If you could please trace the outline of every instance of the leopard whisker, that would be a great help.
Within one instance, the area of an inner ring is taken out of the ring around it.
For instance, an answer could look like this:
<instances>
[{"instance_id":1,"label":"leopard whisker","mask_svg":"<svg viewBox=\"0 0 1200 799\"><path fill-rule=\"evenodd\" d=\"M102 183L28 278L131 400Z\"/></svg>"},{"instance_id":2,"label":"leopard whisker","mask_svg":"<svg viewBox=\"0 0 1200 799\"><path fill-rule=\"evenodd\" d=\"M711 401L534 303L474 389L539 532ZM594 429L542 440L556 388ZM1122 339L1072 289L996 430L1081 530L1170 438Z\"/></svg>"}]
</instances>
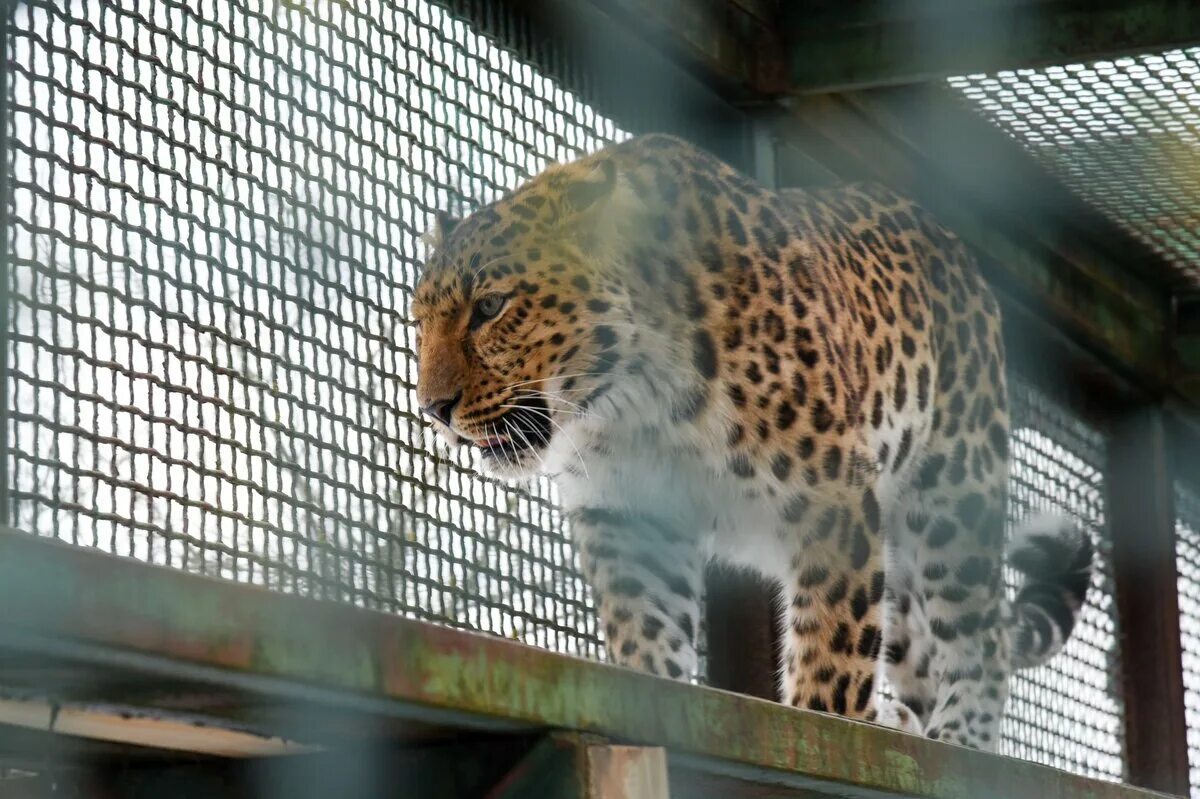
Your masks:
<instances>
[{"instance_id":1,"label":"leopard whisker","mask_svg":"<svg viewBox=\"0 0 1200 799\"><path fill-rule=\"evenodd\" d=\"M508 403L503 403L494 407L516 410L527 410L531 411L536 410L527 406ZM553 412L585 418L589 415L585 412L574 411L562 409L558 409Z\"/></svg>"},{"instance_id":2,"label":"leopard whisker","mask_svg":"<svg viewBox=\"0 0 1200 799\"><path fill-rule=\"evenodd\" d=\"M543 418L551 425L559 431L569 443L576 454L587 478L590 482L590 474L587 468L586 461L583 456L581 451L574 441L570 434L557 422L552 417L549 413L537 408L531 408L524 406L513 406L509 405L504 407L509 407L535 414ZM585 414L577 414L582 416Z\"/></svg>"}]
</instances>

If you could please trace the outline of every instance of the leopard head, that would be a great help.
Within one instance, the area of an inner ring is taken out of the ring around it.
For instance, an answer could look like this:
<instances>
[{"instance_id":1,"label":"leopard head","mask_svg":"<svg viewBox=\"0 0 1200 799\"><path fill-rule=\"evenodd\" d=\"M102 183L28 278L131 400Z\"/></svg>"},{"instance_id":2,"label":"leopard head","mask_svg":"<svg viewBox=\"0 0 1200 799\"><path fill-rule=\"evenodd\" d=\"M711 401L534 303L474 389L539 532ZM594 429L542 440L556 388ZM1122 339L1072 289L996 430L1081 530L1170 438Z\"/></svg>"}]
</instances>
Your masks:
<instances>
[{"instance_id":1,"label":"leopard head","mask_svg":"<svg viewBox=\"0 0 1200 799\"><path fill-rule=\"evenodd\" d=\"M481 449L485 468L502 477L525 477L547 469L544 457L557 437L564 436L621 377L622 365L629 360L630 302L621 273L621 221L637 201L611 159L600 156L550 168L508 196L460 220L443 215L427 240L430 250L414 293L412 315L417 331L418 365L417 404L451 445L465 443Z\"/></svg>"}]
</instances>

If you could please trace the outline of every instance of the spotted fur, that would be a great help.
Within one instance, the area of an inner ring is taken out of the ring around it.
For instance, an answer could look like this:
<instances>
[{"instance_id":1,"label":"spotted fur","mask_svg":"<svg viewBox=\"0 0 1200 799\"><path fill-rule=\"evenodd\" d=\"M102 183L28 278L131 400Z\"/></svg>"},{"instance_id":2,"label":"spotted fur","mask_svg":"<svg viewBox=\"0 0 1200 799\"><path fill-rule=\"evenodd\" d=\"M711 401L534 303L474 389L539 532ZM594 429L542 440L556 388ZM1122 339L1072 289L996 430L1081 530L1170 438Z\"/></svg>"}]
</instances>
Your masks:
<instances>
[{"instance_id":1,"label":"spotted fur","mask_svg":"<svg viewBox=\"0 0 1200 799\"><path fill-rule=\"evenodd\" d=\"M994 745L1011 671L1050 658L1068 637L1088 583L1091 553L1087 538L1069 523L1041 520L1020 536L1011 563L1029 575L1014 604L1005 602L1002 589L1009 426L998 307L962 244L913 203L878 186L848 186L812 192L764 190L722 162L678 139L654 134L619 144L571 164L554 166L513 193L461 221L442 220L412 310L420 326L418 399L448 437L481 445L488 468L506 477L553 474L571 520L581 565L593 587L612 660L658 674L684 678L694 671L702 569L709 558L752 567L778 583L783 601L782 695L791 705L869 720L984 749ZM877 689L886 678L894 698L884 700Z\"/></svg>"}]
</instances>

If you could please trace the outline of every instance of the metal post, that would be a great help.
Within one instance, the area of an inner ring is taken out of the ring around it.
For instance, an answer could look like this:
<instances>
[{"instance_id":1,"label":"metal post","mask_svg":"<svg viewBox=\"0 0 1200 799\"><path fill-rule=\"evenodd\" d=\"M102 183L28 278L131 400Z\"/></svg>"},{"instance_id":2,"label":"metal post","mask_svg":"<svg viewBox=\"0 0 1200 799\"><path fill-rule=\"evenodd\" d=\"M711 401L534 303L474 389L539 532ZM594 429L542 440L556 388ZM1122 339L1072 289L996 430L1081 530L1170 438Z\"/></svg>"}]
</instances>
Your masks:
<instances>
[{"instance_id":1,"label":"metal post","mask_svg":"<svg viewBox=\"0 0 1200 799\"><path fill-rule=\"evenodd\" d=\"M5 2L3 13L0 13L0 41L5 56L0 61L0 526L9 526L12 522L9 460L10 452L9 429L9 338L11 319L11 276L10 272L9 211L11 188L9 184L10 124L8 60L10 55L10 26L18 4Z\"/></svg>"},{"instance_id":2,"label":"metal post","mask_svg":"<svg viewBox=\"0 0 1200 799\"><path fill-rule=\"evenodd\" d=\"M1174 495L1168 439L1163 411L1155 406L1134 409L1117 420L1110 443L1106 479L1124 686L1126 759L1129 783L1182 796L1189 793L1189 773L1176 568Z\"/></svg>"}]
</instances>

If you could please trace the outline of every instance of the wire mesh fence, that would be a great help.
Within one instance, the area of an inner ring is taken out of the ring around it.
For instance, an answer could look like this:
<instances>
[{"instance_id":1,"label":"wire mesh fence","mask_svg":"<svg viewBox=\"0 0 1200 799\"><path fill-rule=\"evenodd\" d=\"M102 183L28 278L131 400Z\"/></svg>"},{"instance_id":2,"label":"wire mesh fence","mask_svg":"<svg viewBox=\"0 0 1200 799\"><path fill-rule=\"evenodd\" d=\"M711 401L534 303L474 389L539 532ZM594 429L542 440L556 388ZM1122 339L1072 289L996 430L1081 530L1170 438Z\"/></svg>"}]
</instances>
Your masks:
<instances>
[{"instance_id":1,"label":"wire mesh fence","mask_svg":"<svg viewBox=\"0 0 1200 799\"><path fill-rule=\"evenodd\" d=\"M1192 199L1200 188L1200 95L1195 91L1200 73L1200 48L1189 48L1103 61L949 78L950 85L983 114L1010 134L1086 200L1174 265L1179 287L1194 288L1200 260L1200 215Z\"/></svg>"},{"instance_id":2,"label":"wire mesh fence","mask_svg":"<svg viewBox=\"0 0 1200 799\"><path fill-rule=\"evenodd\" d=\"M24 3L13 12L8 41L9 295L8 362L10 521L16 528L183 569L492 632L568 652L599 654L588 593L576 572L550 485L514 488L480 477L469 454L440 455L408 404L415 375L407 308L421 252L419 238L438 209L463 211L495 197L553 160L568 159L623 134L572 94L432 3L164 2Z\"/></svg>"},{"instance_id":3,"label":"wire mesh fence","mask_svg":"<svg viewBox=\"0 0 1200 799\"><path fill-rule=\"evenodd\" d=\"M1200 797L1200 484L1179 482L1175 486L1176 526L1176 559L1183 673L1190 773L1191 797Z\"/></svg>"},{"instance_id":4,"label":"wire mesh fence","mask_svg":"<svg viewBox=\"0 0 1200 799\"><path fill-rule=\"evenodd\" d=\"M1123 779L1123 735L1118 644L1110 550L1105 530L1104 484L1105 440L1101 432L1089 426L1042 388L1014 374L1009 383L1013 431L1010 491L1010 526L1041 510L1068 514L1086 526L1097 546L1096 570L1086 604L1072 636L1062 653L1040 668L1016 673L1010 684L1011 693L1002 724L1001 752L1085 775L1112 780ZM1017 574L1007 571L1010 594L1015 593Z\"/></svg>"}]
</instances>

